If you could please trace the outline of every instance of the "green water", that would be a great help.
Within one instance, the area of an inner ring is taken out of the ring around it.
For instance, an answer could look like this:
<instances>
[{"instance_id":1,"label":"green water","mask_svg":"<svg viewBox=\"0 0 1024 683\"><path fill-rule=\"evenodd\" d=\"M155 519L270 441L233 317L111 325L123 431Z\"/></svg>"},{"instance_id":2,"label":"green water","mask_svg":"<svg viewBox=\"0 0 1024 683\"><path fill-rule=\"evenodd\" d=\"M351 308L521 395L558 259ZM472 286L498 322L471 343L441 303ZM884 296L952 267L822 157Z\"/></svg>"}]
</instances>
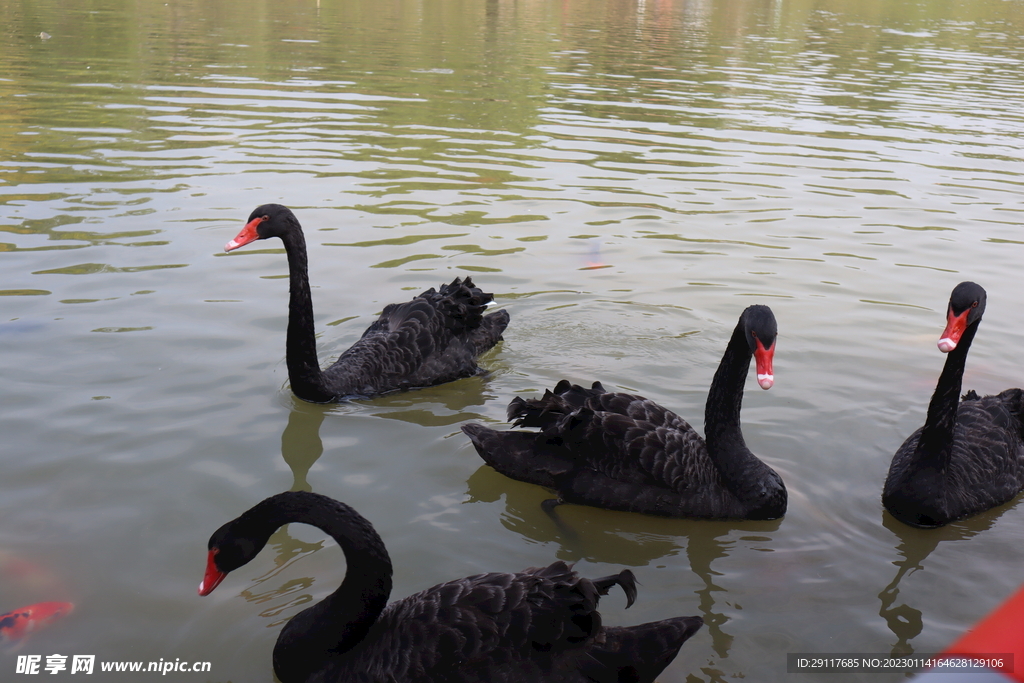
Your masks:
<instances>
[{"instance_id":1,"label":"green water","mask_svg":"<svg viewBox=\"0 0 1024 683\"><path fill-rule=\"evenodd\" d=\"M397 598L453 577L572 560L591 577L631 567L641 583L638 603L628 610L615 593L601 603L607 624L624 624L699 613L707 623L660 679L664 683L786 679L786 652L936 652L1016 589L1024 556L1021 510L1013 503L937 532L908 529L883 514L879 495L891 454L919 426L944 358L935 348L952 286L970 278L988 289L987 314L968 362L965 386L987 394L1024 383L1018 343L1024 334L1021 264L1024 260L1024 15L1015 1L823 2L722 1L437 2L17 2L0 0L0 612L44 600L72 601L76 611L0 659L0 678L14 677L16 654L95 654L98 660L209 660L209 674L177 674L180 681L273 681L269 655L282 621L335 589L345 569L340 552L315 529L291 526L207 599L196 596L211 531L263 498L288 488L308 488L346 501L375 523L395 561ZM641 393L679 412L699 429L710 379L740 311L752 302L771 305L781 328L771 392L749 383L742 417L747 444L783 476L791 495L787 517L771 523L664 520L573 506L561 512L579 538L564 537L538 507L548 491L506 479L484 466L458 427L471 419L501 425L510 398L535 395L563 378ZM226 256L221 251L254 207L269 201L292 206L306 229L321 357L337 356L388 304L468 273L512 315L504 342L482 360L489 376L356 404L321 407L291 397L284 362L288 267L278 243L260 243ZM893 676L835 676L839 680L903 680Z\"/></svg>"}]
</instances>

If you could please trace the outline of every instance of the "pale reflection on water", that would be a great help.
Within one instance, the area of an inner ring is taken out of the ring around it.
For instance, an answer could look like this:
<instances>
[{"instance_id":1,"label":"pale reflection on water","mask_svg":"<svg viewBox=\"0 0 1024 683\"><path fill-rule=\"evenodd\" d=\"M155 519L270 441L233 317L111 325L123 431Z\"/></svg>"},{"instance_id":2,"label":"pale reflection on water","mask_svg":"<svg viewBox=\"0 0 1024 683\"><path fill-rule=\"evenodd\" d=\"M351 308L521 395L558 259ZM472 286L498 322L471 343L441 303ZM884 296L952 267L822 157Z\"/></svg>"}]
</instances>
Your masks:
<instances>
[{"instance_id":1,"label":"pale reflection on water","mask_svg":"<svg viewBox=\"0 0 1024 683\"><path fill-rule=\"evenodd\" d=\"M349 502L377 526L396 564L396 598L456 576L570 560L592 576L631 566L640 580L639 600L628 612L615 594L601 604L608 624L700 613L707 622L660 681L786 680L786 652L937 652L1017 587L1024 549L1017 502L936 532L904 528L882 512L879 493L892 452L920 424L943 359L935 349L949 292L959 280L976 279L989 291L989 309L968 363L965 386L987 394L1024 383L1016 358L1024 323L1021 283L1022 23L1015 2L821 3L584 0L561 3L375 3L109 2L93 6L0 0L6 30L0 38L0 343L0 468L0 611L45 600L73 601L75 613L28 641L21 651L93 654L104 660L209 659L214 680L271 681L270 650L283 619L337 587L345 562L315 529L279 530L264 553L204 601L194 597L210 532L257 501L285 489L313 489ZM746 442L786 480L791 502L786 518L766 524L664 520L562 505L558 524L539 507L551 492L503 478L484 466L458 427L467 420L502 425L511 398L538 394L562 378L645 394L700 428L710 380L740 310L752 302L770 304L780 324L775 387L743 397ZM310 406L289 395L283 363L288 268L278 243L225 257L220 250L255 206L271 200L292 206L306 228L320 352L325 361L346 349L387 304L469 274L512 315L504 341L482 361L489 374L430 389L338 406Z\"/></svg>"}]
</instances>

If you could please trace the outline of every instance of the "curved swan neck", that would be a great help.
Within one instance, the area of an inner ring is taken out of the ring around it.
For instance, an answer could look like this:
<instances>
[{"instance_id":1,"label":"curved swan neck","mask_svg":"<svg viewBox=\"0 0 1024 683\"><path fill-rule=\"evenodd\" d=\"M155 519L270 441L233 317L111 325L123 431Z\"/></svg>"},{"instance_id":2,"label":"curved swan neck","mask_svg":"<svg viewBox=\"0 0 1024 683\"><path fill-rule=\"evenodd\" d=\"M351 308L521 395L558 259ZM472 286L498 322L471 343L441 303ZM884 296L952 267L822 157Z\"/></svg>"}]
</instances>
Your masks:
<instances>
[{"instance_id":1,"label":"curved swan neck","mask_svg":"<svg viewBox=\"0 0 1024 683\"><path fill-rule=\"evenodd\" d=\"M966 328L956 348L949 352L928 407L926 420L915 452L919 458L928 458L938 468L944 470L948 464L952 451L955 427L967 355L981 320L977 320Z\"/></svg>"},{"instance_id":2,"label":"curved swan neck","mask_svg":"<svg viewBox=\"0 0 1024 683\"><path fill-rule=\"evenodd\" d=\"M740 416L744 387L752 355L745 338L742 320L735 329L711 384L705 409L705 439L709 455L724 475L728 476L730 465L738 464L736 456L743 454L749 455L740 427Z\"/></svg>"},{"instance_id":3,"label":"curved swan neck","mask_svg":"<svg viewBox=\"0 0 1024 683\"><path fill-rule=\"evenodd\" d=\"M315 331L311 294L308 277L308 262L306 245L302 231L296 222L291 229L281 235L288 257L290 285L289 314L286 341L286 362L293 393L306 400L326 403L334 397L327 389L316 353Z\"/></svg>"},{"instance_id":4,"label":"curved swan neck","mask_svg":"<svg viewBox=\"0 0 1024 683\"><path fill-rule=\"evenodd\" d=\"M328 534L338 543L345 555L347 567L345 579L337 590L320 602L294 616L283 629L274 650L274 669L282 683L305 680L332 660L353 648L363 640L386 606L392 587L392 565L383 542L370 523L349 506L316 494L301 492L291 492L272 499L277 501L272 523L280 525L295 522L313 525Z\"/></svg>"}]
</instances>

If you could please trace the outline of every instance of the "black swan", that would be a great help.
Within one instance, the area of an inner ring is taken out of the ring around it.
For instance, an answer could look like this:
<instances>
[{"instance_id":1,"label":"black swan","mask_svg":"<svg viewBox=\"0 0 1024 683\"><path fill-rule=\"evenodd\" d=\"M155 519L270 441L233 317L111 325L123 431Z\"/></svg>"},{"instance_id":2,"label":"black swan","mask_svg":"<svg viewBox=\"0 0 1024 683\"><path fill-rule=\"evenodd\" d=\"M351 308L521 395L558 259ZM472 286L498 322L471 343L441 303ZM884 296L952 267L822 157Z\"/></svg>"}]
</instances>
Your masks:
<instances>
[{"instance_id":1,"label":"black swan","mask_svg":"<svg viewBox=\"0 0 1024 683\"><path fill-rule=\"evenodd\" d=\"M683 643L703 625L701 617L680 617L628 627L603 627L597 601L615 585L623 587L630 605L636 597L635 579L629 570L595 580L580 577L561 560L545 568L532 568L516 573L490 573L452 580L387 605L392 585L392 565L382 540L369 522L348 505L312 492L287 492L270 497L217 530L210 538L207 569L198 594L207 595L233 570L253 560L279 526L295 522L314 525L335 539L344 553L348 571L338 591L293 617L283 628L273 652L274 671L282 683L340 682L465 683L577 683L608 681L651 682L673 660Z\"/></svg>"},{"instance_id":2,"label":"black swan","mask_svg":"<svg viewBox=\"0 0 1024 683\"><path fill-rule=\"evenodd\" d=\"M502 310L482 315L493 296L475 287L468 276L464 281L458 278L436 291L432 288L406 303L388 305L358 341L325 370L321 370L316 354L312 305L308 279L307 252L302 228L291 210L279 204L266 204L255 209L238 235L225 246L225 251L231 251L255 240L278 237L284 242L290 273L290 294L286 349L286 358L290 383L295 396L310 402L323 403L355 398L367 398L393 391L431 386L480 373L475 358L496 344L509 321L508 313Z\"/></svg>"},{"instance_id":3,"label":"black swan","mask_svg":"<svg viewBox=\"0 0 1024 683\"><path fill-rule=\"evenodd\" d=\"M997 395L980 397L971 389L959 400L966 359L986 306L986 291L974 282L963 282L956 286L951 294L947 311L947 325L938 343L939 349L948 355L929 405L924 426L913 433L897 451L891 463L882 494L883 506L898 520L916 527L938 527L983 511L1010 500L1024 488L1024 392L1018 388L1008 389Z\"/></svg>"},{"instance_id":4,"label":"black swan","mask_svg":"<svg viewBox=\"0 0 1024 683\"><path fill-rule=\"evenodd\" d=\"M740 426L741 401L752 354L756 360L758 383L765 390L773 385L772 366L777 329L776 319L768 306L752 305L742 312L711 385L705 411L706 443L688 423L674 413L639 395L606 392L598 381L588 390L564 380L540 399L524 400L517 396L508 406L508 419L517 426L540 427L540 431L496 431L475 423L462 426L484 461L506 476L557 490L559 499L545 502L546 511L562 501L668 517L771 519L782 517L787 508L787 491L780 476L746 448Z\"/></svg>"}]
</instances>

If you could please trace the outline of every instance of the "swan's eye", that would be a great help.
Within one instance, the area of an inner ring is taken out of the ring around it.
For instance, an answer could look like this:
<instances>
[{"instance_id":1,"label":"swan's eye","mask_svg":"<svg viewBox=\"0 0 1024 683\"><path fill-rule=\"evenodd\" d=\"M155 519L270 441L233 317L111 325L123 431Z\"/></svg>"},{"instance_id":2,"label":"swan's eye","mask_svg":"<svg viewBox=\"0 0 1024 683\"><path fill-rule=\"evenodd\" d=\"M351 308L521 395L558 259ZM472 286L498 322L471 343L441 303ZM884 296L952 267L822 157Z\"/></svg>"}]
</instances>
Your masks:
<instances>
[{"instance_id":1,"label":"swan's eye","mask_svg":"<svg viewBox=\"0 0 1024 683\"><path fill-rule=\"evenodd\" d=\"M972 304L972 308L976 308L977 307L979 303L978 301L974 301Z\"/></svg>"}]
</instances>

